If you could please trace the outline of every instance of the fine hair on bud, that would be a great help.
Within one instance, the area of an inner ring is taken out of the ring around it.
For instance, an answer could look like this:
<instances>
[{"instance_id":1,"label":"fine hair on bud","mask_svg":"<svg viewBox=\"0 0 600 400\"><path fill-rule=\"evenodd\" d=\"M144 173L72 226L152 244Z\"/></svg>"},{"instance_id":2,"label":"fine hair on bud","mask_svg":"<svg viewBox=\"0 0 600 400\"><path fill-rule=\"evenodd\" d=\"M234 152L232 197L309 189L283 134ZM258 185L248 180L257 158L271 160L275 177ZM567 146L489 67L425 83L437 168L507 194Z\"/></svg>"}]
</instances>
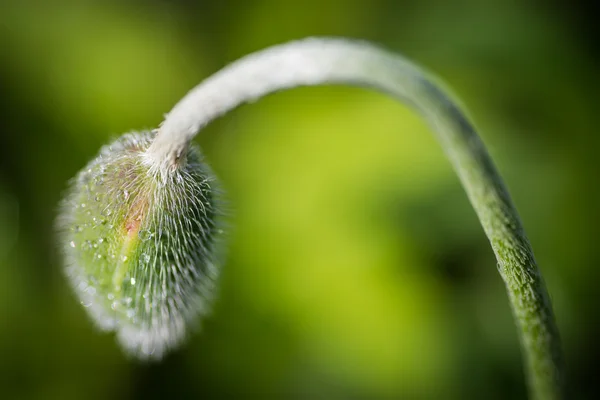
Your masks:
<instances>
[{"instance_id":1,"label":"fine hair on bud","mask_svg":"<svg viewBox=\"0 0 600 400\"><path fill-rule=\"evenodd\" d=\"M218 252L220 245L220 218L219 193L213 173L203 160L199 149L194 145L188 147L179 164L167 171L157 171L145 161L146 152L154 138L155 132L128 133L101 149L100 153L70 182L68 192L61 204L57 223L67 276L82 304L98 327L108 331L115 331L119 342L128 353L143 359L160 359L164 353L180 344L199 316L204 315L209 311L219 273Z\"/></svg>"}]
</instances>

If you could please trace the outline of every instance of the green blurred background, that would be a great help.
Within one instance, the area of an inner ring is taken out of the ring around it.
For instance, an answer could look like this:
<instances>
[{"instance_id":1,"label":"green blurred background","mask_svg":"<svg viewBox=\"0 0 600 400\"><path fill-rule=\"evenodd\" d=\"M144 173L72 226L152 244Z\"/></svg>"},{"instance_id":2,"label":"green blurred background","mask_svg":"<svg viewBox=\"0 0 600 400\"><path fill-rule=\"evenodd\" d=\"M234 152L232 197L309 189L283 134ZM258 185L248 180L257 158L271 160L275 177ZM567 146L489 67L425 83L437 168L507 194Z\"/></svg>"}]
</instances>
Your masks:
<instances>
[{"instance_id":1,"label":"green blurred background","mask_svg":"<svg viewBox=\"0 0 600 400\"><path fill-rule=\"evenodd\" d=\"M156 127L164 114L189 88L237 57L273 44L312 35L350 36L374 40L419 62L446 80L468 107L518 206L552 296L569 367L570 390L574 398L591 399L598 393L595 365L599 357L598 237L597 132L598 50L593 17L582 2L499 0L310 0L184 1L150 0L0 1L0 396L4 399L151 399L155 398L360 399L519 399L527 397L517 337L493 254L460 185L427 127L413 112L379 94L341 87L303 88L281 93L241 108L208 127L197 139L229 195L232 230L216 309L187 344L160 363L147 365L126 359L111 335L96 332L62 276L52 227L57 205L67 181L109 140L128 130Z\"/></svg>"}]
</instances>

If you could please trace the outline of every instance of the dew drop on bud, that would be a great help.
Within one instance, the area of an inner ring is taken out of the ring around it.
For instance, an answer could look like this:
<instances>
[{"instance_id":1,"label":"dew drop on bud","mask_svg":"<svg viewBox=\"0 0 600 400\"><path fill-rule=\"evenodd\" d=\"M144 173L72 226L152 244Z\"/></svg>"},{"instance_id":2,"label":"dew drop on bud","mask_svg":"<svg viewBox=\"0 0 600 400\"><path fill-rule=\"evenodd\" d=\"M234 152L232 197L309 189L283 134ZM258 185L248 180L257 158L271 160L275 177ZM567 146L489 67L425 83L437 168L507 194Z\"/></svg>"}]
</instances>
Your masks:
<instances>
[{"instance_id":1,"label":"dew drop on bud","mask_svg":"<svg viewBox=\"0 0 600 400\"><path fill-rule=\"evenodd\" d=\"M147 229L143 229L138 232L138 237L139 235L140 240L144 241L148 240L152 237L152 233L148 230Z\"/></svg>"},{"instance_id":2,"label":"dew drop on bud","mask_svg":"<svg viewBox=\"0 0 600 400\"><path fill-rule=\"evenodd\" d=\"M154 132L126 134L102 150L71 182L57 218L57 226L67 277L81 304L99 328L116 333L117 339L126 352L143 359L159 359L169 350L178 346L203 314L210 308L219 272L217 252L219 242L218 211L218 193L215 189L215 179L210 169L203 162L199 149L191 145L184 163L165 174L150 167L144 157L146 150L153 141Z\"/></svg>"}]
</instances>

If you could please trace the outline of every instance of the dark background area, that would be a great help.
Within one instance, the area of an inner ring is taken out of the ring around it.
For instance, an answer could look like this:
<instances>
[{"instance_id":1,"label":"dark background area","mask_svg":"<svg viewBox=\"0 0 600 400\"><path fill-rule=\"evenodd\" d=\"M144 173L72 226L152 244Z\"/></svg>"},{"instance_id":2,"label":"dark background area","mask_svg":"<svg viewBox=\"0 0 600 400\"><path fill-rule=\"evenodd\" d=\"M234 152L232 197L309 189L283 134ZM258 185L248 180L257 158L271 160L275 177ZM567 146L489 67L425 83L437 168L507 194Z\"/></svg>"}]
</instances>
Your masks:
<instances>
[{"instance_id":1,"label":"dark background area","mask_svg":"<svg viewBox=\"0 0 600 400\"><path fill-rule=\"evenodd\" d=\"M126 359L111 335L96 332L63 277L52 223L66 182L111 139L130 130L152 128L186 91L226 64L251 51L304 36L327 35L365 38L408 56L443 78L466 104L518 207L548 286L563 339L572 399L596 399L599 324L598 269L598 66L600 59L597 16L593 2L518 0L399 1L383 0L115 1L0 1L0 376L2 399L150 399L154 398L405 399L517 399L527 397L516 331L491 249L454 174L425 124L410 110L376 93L341 87L303 88L277 94L235 111L206 128L196 139L226 190L232 210L229 250L214 311L181 349L152 365Z\"/></svg>"}]
</instances>

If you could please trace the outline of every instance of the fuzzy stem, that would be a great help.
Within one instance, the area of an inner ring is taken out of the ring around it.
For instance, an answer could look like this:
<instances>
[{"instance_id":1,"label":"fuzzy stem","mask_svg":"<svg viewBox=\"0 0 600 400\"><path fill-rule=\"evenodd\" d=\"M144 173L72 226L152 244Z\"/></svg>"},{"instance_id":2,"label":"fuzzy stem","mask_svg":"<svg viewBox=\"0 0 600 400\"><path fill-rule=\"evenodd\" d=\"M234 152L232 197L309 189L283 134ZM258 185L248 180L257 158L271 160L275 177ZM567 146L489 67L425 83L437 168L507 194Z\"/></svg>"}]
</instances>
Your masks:
<instances>
[{"instance_id":1,"label":"fuzzy stem","mask_svg":"<svg viewBox=\"0 0 600 400\"><path fill-rule=\"evenodd\" d=\"M343 84L365 87L384 92L416 108L431 126L460 179L475 210L497 258L499 271L505 283L518 329L526 366L531 397L540 400L564 398L563 369L561 346L548 294L520 220L504 185L475 129L454 101L421 69L402 57L368 43L331 38L311 38L272 47L247 56L226 67L190 91L168 114L147 154L149 162L163 172L177 166L189 143L201 128L217 117L243 103L250 102L270 93L293 87L326 84Z\"/></svg>"}]
</instances>

